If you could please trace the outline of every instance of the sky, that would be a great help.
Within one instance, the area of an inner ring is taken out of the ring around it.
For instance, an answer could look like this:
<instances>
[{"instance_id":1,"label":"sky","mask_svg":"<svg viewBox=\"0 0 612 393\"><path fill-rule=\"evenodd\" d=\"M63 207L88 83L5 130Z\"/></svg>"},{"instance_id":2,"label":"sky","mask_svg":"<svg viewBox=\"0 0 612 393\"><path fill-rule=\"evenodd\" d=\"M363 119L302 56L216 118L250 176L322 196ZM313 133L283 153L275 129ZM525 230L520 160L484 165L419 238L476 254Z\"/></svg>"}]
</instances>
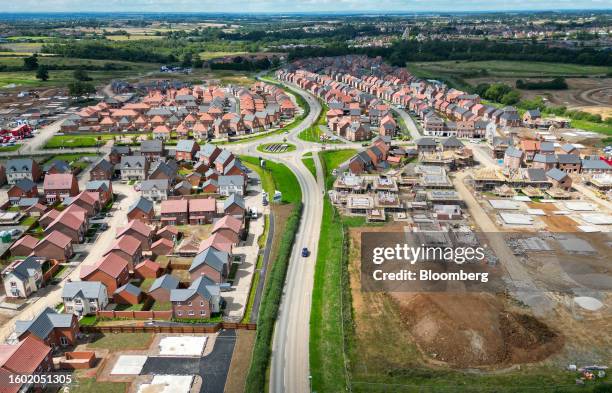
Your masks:
<instances>
[{"instance_id":1,"label":"sky","mask_svg":"<svg viewBox=\"0 0 612 393\"><path fill-rule=\"evenodd\" d=\"M0 0L0 12L229 12L233 13L260 12L288 13L297 12L362 12L366 11L383 12L403 11L408 12L422 12L431 11L438 12L471 11L522 10L600 9L612 9L612 0L442 0L234 0L228 1L216 0L62 0Z\"/></svg>"}]
</instances>

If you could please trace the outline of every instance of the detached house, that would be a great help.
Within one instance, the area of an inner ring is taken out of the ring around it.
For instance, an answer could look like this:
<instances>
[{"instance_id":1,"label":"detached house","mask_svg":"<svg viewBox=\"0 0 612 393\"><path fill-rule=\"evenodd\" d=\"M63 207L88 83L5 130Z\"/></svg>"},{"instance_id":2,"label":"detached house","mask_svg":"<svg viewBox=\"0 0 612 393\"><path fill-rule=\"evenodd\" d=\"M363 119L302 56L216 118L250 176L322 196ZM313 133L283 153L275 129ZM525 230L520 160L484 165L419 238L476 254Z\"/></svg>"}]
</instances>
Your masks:
<instances>
[{"instance_id":1,"label":"detached house","mask_svg":"<svg viewBox=\"0 0 612 393\"><path fill-rule=\"evenodd\" d=\"M143 197L149 200L156 201L163 201L168 198L169 188L169 181L166 179L150 179L142 182L140 188Z\"/></svg>"},{"instance_id":2,"label":"detached house","mask_svg":"<svg viewBox=\"0 0 612 393\"><path fill-rule=\"evenodd\" d=\"M62 346L75 345L79 327L77 317L73 314L61 314L50 308L46 308L32 320L23 320L15 322L15 334L20 341L30 336L34 336L53 348Z\"/></svg>"},{"instance_id":3,"label":"detached house","mask_svg":"<svg viewBox=\"0 0 612 393\"><path fill-rule=\"evenodd\" d=\"M108 303L108 296L106 288L101 282L95 281L69 281L64 286L62 293L62 298L65 312L74 314L78 316L89 315L95 314L99 310L104 310Z\"/></svg>"},{"instance_id":4,"label":"detached house","mask_svg":"<svg viewBox=\"0 0 612 393\"><path fill-rule=\"evenodd\" d=\"M208 318L214 313L220 312L221 304L220 288L219 285L206 276L200 276L186 289L173 289L170 294L170 300L172 303L173 314L175 318Z\"/></svg>"},{"instance_id":5,"label":"detached house","mask_svg":"<svg viewBox=\"0 0 612 393\"><path fill-rule=\"evenodd\" d=\"M72 239L66 235L56 230L54 230L38 242L33 251L38 256L50 259L54 259L62 262L68 260L74 254L73 250Z\"/></svg>"},{"instance_id":6,"label":"detached house","mask_svg":"<svg viewBox=\"0 0 612 393\"><path fill-rule=\"evenodd\" d=\"M224 202L223 207L225 215L230 215L241 220L243 219L246 211L245 206L244 199L237 194L231 194Z\"/></svg>"},{"instance_id":7,"label":"detached house","mask_svg":"<svg viewBox=\"0 0 612 393\"><path fill-rule=\"evenodd\" d=\"M213 218L216 213L216 199L212 198L201 198L197 199L189 199L189 223L192 225L201 225L211 223Z\"/></svg>"},{"instance_id":8,"label":"detached house","mask_svg":"<svg viewBox=\"0 0 612 393\"><path fill-rule=\"evenodd\" d=\"M31 256L21 260L14 261L1 272L2 278L6 295L9 298L26 298L30 295L38 290L43 284L43 280L42 263L41 258Z\"/></svg>"},{"instance_id":9,"label":"detached house","mask_svg":"<svg viewBox=\"0 0 612 393\"><path fill-rule=\"evenodd\" d=\"M146 157L147 161L153 161L162 158L164 155L164 146L163 141L159 140L146 140L141 142L140 148L140 152L142 156Z\"/></svg>"},{"instance_id":10,"label":"detached house","mask_svg":"<svg viewBox=\"0 0 612 393\"><path fill-rule=\"evenodd\" d=\"M164 275L159 277L154 281L149 289L148 293L149 297L153 298L158 302L170 302L170 297L171 291L177 289L179 285L179 281L173 276L169 274Z\"/></svg>"},{"instance_id":11,"label":"detached house","mask_svg":"<svg viewBox=\"0 0 612 393\"><path fill-rule=\"evenodd\" d=\"M144 156L122 156L120 165L121 177L122 181L137 180L143 180L147 179L149 163Z\"/></svg>"},{"instance_id":12,"label":"detached house","mask_svg":"<svg viewBox=\"0 0 612 393\"><path fill-rule=\"evenodd\" d=\"M0 344L0 352L2 355L0 358L0 378L3 382L3 386L0 389L1 393L14 393L31 391L31 384L18 382L13 384L8 383L10 375L32 375L52 372L54 368L52 354L52 348L46 344L41 340L34 336L28 336L18 343L13 345L7 344Z\"/></svg>"},{"instance_id":13,"label":"detached house","mask_svg":"<svg viewBox=\"0 0 612 393\"><path fill-rule=\"evenodd\" d=\"M176 146L176 150L175 157L177 161L194 161L196 153L200 150L199 145L193 140L180 140Z\"/></svg>"},{"instance_id":14,"label":"detached house","mask_svg":"<svg viewBox=\"0 0 612 393\"><path fill-rule=\"evenodd\" d=\"M45 177L43 186L46 199L48 204L52 204L58 201L62 201L66 198L76 196L79 192L79 186L76 177L71 173L59 173L57 174L47 174Z\"/></svg>"},{"instance_id":15,"label":"detached house","mask_svg":"<svg viewBox=\"0 0 612 393\"><path fill-rule=\"evenodd\" d=\"M115 254L122 258L128 262L129 270L133 271L135 265L141 262L142 256L142 249L140 240L130 235L125 234L116 240L114 244L104 255Z\"/></svg>"},{"instance_id":16,"label":"detached house","mask_svg":"<svg viewBox=\"0 0 612 393\"><path fill-rule=\"evenodd\" d=\"M154 209L153 202L141 196L133 205L129 207L127 214L128 220L139 220L148 223L154 218Z\"/></svg>"},{"instance_id":17,"label":"detached house","mask_svg":"<svg viewBox=\"0 0 612 393\"><path fill-rule=\"evenodd\" d=\"M35 182L29 179L26 178L18 180L11 186L7 192L10 203L14 205L18 203L20 199L25 198L38 198L38 190Z\"/></svg>"},{"instance_id":18,"label":"detached house","mask_svg":"<svg viewBox=\"0 0 612 393\"><path fill-rule=\"evenodd\" d=\"M205 276L217 283L225 282L229 269L229 255L227 252L221 251L213 247L209 247L196 255L191 264L189 271L192 282L201 276Z\"/></svg>"},{"instance_id":19,"label":"detached house","mask_svg":"<svg viewBox=\"0 0 612 393\"><path fill-rule=\"evenodd\" d=\"M114 172L114 168L113 164L105 159L103 159L93 166L90 172L90 180L95 181L99 181L108 180L112 179Z\"/></svg>"},{"instance_id":20,"label":"detached house","mask_svg":"<svg viewBox=\"0 0 612 393\"><path fill-rule=\"evenodd\" d=\"M232 175L228 176L219 176L217 182L218 188L218 192L220 195L227 196L234 194L242 196L245 194L245 178L240 175Z\"/></svg>"},{"instance_id":21,"label":"detached house","mask_svg":"<svg viewBox=\"0 0 612 393\"><path fill-rule=\"evenodd\" d=\"M113 253L109 253L94 265L81 266L80 277L82 281L101 281L106 287L108 293L113 293L119 287L125 284L129 281L129 275L128 262L121 257Z\"/></svg>"},{"instance_id":22,"label":"detached house","mask_svg":"<svg viewBox=\"0 0 612 393\"><path fill-rule=\"evenodd\" d=\"M34 182L39 181L42 175L42 171L41 168L37 162L28 158L22 158L20 159L12 159L7 161L5 166L6 170L6 175L8 184L14 184L21 179L28 179Z\"/></svg>"},{"instance_id":23,"label":"detached house","mask_svg":"<svg viewBox=\"0 0 612 393\"><path fill-rule=\"evenodd\" d=\"M119 229L116 237L117 239L125 235L128 235L135 238L139 240L141 247L142 251L148 251L151 246L154 233L154 229L150 227L142 221L138 220L131 220L128 225L124 227Z\"/></svg>"},{"instance_id":24,"label":"detached house","mask_svg":"<svg viewBox=\"0 0 612 393\"><path fill-rule=\"evenodd\" d=\"M100 203L102 206L106 206L113 198L113 194L112 183L110 180L93 180L86 183L86 191L90 192L94 192L98 194Z\"/></svg>"}]
</instances>

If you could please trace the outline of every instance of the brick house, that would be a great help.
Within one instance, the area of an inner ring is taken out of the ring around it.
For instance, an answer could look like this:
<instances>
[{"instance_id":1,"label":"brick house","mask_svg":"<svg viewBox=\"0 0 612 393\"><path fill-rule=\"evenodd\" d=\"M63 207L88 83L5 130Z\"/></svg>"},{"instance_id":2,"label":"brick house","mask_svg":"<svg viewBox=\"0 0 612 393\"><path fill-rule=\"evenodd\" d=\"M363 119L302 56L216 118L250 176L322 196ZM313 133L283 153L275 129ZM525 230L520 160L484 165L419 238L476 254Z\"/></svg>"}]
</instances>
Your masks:
<instances>
[{"instance_id":1,"label":"brick house","mask_svg":"<svg viewBox=\"0 0 612 393\"><path fill-rule=\"evenodd\" d=\"M119 287L125 284L129 281L129 275L128 262L119 256L113 253L109 253L104 258L100 260L94 265L81 266L80 277L82 281L100 281L106 286L108 293L113 293Z\"/></svg>"},{"instance_id":2,"label":"brick house","mask_svg":"<svg viewBox=\"0 0 612 393\"><path fill-rule=\"evenodd\" d=\"M81 243L84 239L85 233L87 229L88 222L87 221L87 213L79 207L75 205L72 205L67 208L58 214L56 218L45 228L44 232L46 236L53 231L56 230L68 236L76 243Z\"/></svg>"},{"instance_id":3,"label":"brick house","mask_svg":"<svg viewBox=\"0 0 612 393\"><path fill-rule=\"evenodd\" d=\"M64 262L69 259L74 254L73 250L72 239L66 235L56 230L50 233L38 242L34 249L35 255Z\"/></svg>"},{"instance_id":4,"label":"brick house","mask_svg":"<svg viewBox=\"0 0 612 393\"><path fill-rule=\"evenodd\" d=\"M188 269L192 281L194 281L201 276L206 276L216 283L220 283L225 282L229 271L229 254L223 251L218 250L213 247L209 247L196 255L191 264L189 270Z\"/></svg>"},{"instance_id":5,"label":"brick house","mask_svg":"<svg viewBox=\"0 0 612 393\"><path fill-rule=\"evenodd\" d=\"M233 244L237 244L239 240L242 233L242 221L230 215L227 215L222 218L216 221L214 225L211 234L218 234L229 240Z\"/></svg>"},{"instance_id":6,"label":"brick house","mask_svg":"<svg viewBox=\"0 0 612 393\"><path fill-rule=\"evenodd\" d=\"M140 243L142 251L148 251L151 246L154 233L154 229L150 227L141 220L131 220L128 225L118 230L116 237L118 239L124 235L128 235L137 239Z\"/></svg>"},{"instance_id":7,"label":"brick house","mask_svg":"<svg viewBox=\"0 0 612 393\"><path fill-rule=\"evenodd\" d=\"M58 347L62 347L76 344L77 335L79 330L79 326L77 318L74 314L61 314L50 308L46 308L31 320L24 320L16 321L15 326L15 334L20 341L30 336L34 336L53 348Z\"/></svg>"},{"instance_id":8,"label":"brick house","mask_svg":"<svg viewBox=\"0 0 612 393\"><path fill-rule=\"evenodd\" d=\"M242 220L244 216L246 211L245 206L244 199L240 196L236 194L232 194L224 201L223 208L224 214L233 216Z\"/></svg>"},{"instance_id":9,"label":"brick house","mask_svg":"<svg viewBox=\"0 0 612 393\"><path fill-rule=\"evenodd\" d=\"M90 180L94 181L111 180L113 176L114 172L114 168L113 164L105 159L103 159L93 166L90 172Z\"/></svg>"},{"instance_id":10,"label":"brick house","mask_svg":"<svg viewBox=\"0 0 612 393\"><path fill-rule=\"evenodd\" d=\"M504 168L516 169L521 167L522 165L524 155L522 151L512 146L511 146L506 149L504 156Z\"/></svg>"},{"instance_id":11,"label":"brick house","mask_svg":"<svg viewBox=\"0 0 612 393\"><path fill-rule=\"evenodd\" d=\"M112 182L109 180L93 180L86 183L86 191L90 192L94 192L98 193L100 203L102 207L107 205L113 198L113 193Z\"/></svg>"},{"instance_id":12,"label":"brick house","mask_svg":"<svg viewBox=\"0 0 612 393\"><path fill-rule=\"evenodd\" d=\"M553 168L546 172L546 176L553 185L553 187L560 188L566 190L570 190L572 185L572 180L569 175L565 172L557 168Z\"/></svg>"},{"instance_id":13,"label":"brick house","mask_svg":"<svg viewBox=\"0 0 612 393\"><path fill-rule=\"evenodd\" d=\"M56 174L47 174L44 179L43 188L46 200L48 204L52 204L59 200L62 201L66 198L76 196L79 192L79 186L76 177L71 173L58 173Z\"/></svg>"},{"instance_id":14,"label":"brick house","mask_svg":"<svg viewBox=\"0 0 612 393\"><path fill-rule=\"evenodd\" d=\"M221 298L219 285L205 276L200 276L186 289L175 289L170 292L170 300L172 303L173 316L176 318L209 318L212 314L220 312L220 308Z\"/></svg>"},{"instance_id":15,"label":"brick house","mask_svg":"<svg viewBox=\"0 0 612 393\"><path fill-rule=\"evenodd\" d=\"M199 145L193 140L181 140L177 143L175 153L175 157L177 161L194 161L196 153L200 150Z\"/></svg>"},{"instance_id":16,"label":"brick house","mask_svg":"<svg viewBox=\"0 0 612 393\"><path fill-rule=\"evenodd\" d=\"M164 156L164 144L162 140L156 140L150 140L142 141L140 147L140 151L142 156L146 157L147 161L151 162L161 158Z\"/></svg>"},{"instance_id":17,"label":"brick house","mask_svg":"<svg viewBox=\"0 0 612 393\"><path fill-rule=\"evenodd\" d=\"M33 335L29 335L15 345L5 344L0 344L0 352L2 356L0 359L0 378L3 382L1 389L2 393L15 393L25 391L29 391L25 384L18 383L14 384L7 384L9 375L31 375L52 372L54 368L52 354L52 348L42 340Z\"/></svg>"},{"instance_id":18,"label":"brick house","mask_svg":"<svg viewBox=\"0 0 612 393\"><path fill-rule=\"evenodd\" d=\"M131 148L128 146L113 146L109 155L110 164L115 165L120 163L123 156L130 156L132 152L131 153Z\"/></svg>"},{"instance_id":19,"label":"brick house","mask_svg":"<svg viewBox=\"0 0 612 393\"><path fill-rule=\"evenodd\" d=\"M184 199L178 199L176 200L166 200L161 203L161 219L162 223L166 224L175 225L183 225L188 223L188 200Z\"/></svg>"},{"instance_id":20,"label":"brick house","mask_svg":"<svg viewBox=\"0 0 612 393\"><path fill-rule=\"evenodd\" d=\"M154 209L153 202L141 196L133 205L129 207L127 215L128 220L139 220L145 223L149 223L153 219L155 214Z\"/></svg>"},{"instance_id":21,"label":"brick house","mask_svg":"<svg viewBox=\"0 0 612 393\"><path fill-rule=\"evenodd\" d=\"M26 234L17 240L10 248L10 252L12 257L19 256L27 256L31 254L39 241L40 240L30 235Z\"/></svg>"},{"instance_id":22,"label":"brick house","mask_svg":"<svg viewBox=\"0 0 612 393\"><path fill-rule=\"evenodd\" d=\"M581 161L580 156L573 154L560 154L557 156L558 160L558 168L563 171L567 173L579 173L581 169Z\"/></svg>"},{"instance_id":23,"label":"brick house","mask_svg":"<svg viewBox=\"0 0 612 393\"><path fill-rule=\"evenodd\" d=\"M142 256L142 249L140 240L130 235L124 234L116 240L114 244L104 255L114 254L122 258L128 262L130 272L133 271L135 265L141 262Z\"/></svg>"},{"instance_id":24,"label":"brick house","mask_svg":"<svg viewBox=\"0 0 612 393\"><path fill-rule=\"evenodd\" d=\"M155 255L161 256L168 255L172 253L174 249L174 244L171 240L164 238L160 238L154 242L151 246L151 252Z\"/></svg>"},{"instance_id":25,"label":"brick house","mask_svg":"<svg viewBox=\"0 0 612 393\"><path fill-rule=\"evenodd\" d=\"M153 298L158 302L170 302L170 297L171 291L178 288L179 282L175 277L169 274L165 274L165 275L158 277L152 284L149 289L148 293L149 297Z\"/></svg>"},{"instance_id":26,"label":"brick house","mask_svg":"<svg viewBox=\"0 0 612 393\"><path fill-rule=\"evenodd\" d=\"M76 196L68 199L64 202L68 202L68 205L74 205L78 206L87 212L87 215L90 217L96 215L101 209L100 195L97 192L83 191Z\"/></svg>"},{"instance_id":27,"label":"brick house","mask_svg":"<svg viewBox=\"0 0 612 393\"><path fill-rule=\"evenodd\" d=\"M38 189L35 183L31 180L26 178L27 179L19 179L9 188L7 192L9 200L13 205L17 204L21 198L31 198L38 197Z\"/></svg>"},{"instance_id":28,"label":"brick house","mask_svg":"<svg viewBox=\"0 0 612 393\"><path fill-rule=\"evenodd\" d=\"M212 198L202 198L198 199L189 199L189 223L193 225L202 224L206 224L211 223L213 218L216 213L216 199Z\"/></svg>"}]
</instances>

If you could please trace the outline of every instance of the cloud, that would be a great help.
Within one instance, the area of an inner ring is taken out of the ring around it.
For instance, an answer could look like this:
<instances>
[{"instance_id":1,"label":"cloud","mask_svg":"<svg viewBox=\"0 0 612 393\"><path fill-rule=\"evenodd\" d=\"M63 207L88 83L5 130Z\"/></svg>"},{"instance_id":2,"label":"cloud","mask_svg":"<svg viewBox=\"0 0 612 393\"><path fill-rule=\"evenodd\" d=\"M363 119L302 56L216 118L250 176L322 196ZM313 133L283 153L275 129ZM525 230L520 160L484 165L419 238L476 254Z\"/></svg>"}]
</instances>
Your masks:
<instances>
[{"instance_id":1,"label":"cloud","mask_svg":"<svg viewBox=\"0 0 612 393\"><path fill-rule=\"evenodd\" d=\"M280 13L303 12L328 12L361 11L387 12L392 11L435 11L439 12L503 10L586 9L592 8L607 9L612 8L612 0L488 0L465 0L461 1L451 0L311 0L233 0L229 2L214 0L94 0L87 1L77 0L26 0L16 1L0 0L3 12L75 12L230 12L234 13L249 12L276 12Z\"/></svg>"}]
</instances>

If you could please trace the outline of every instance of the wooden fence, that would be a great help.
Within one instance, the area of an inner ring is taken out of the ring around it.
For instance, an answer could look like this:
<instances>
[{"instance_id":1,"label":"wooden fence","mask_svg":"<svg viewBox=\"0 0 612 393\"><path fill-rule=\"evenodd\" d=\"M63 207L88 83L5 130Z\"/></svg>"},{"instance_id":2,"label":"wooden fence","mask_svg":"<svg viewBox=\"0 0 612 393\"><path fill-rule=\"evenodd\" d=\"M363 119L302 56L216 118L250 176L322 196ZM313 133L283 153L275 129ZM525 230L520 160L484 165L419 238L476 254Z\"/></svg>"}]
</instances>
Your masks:
<instances>
[{"instance_id":1,"label":"wooden fence","mask_svg":"<svg viewBox=\"0 0 612 393\"><path fill-rule=\"evenodd\" d=\"M171 326L138 326L128 325L106 326L81 326L80 329L83 333L175 333L215 333L223 329L256 330L257 324L253 323L241 323L221 322L216 324L204 325L196 325L186 324Z\"/></svg>"}]
</instances>

